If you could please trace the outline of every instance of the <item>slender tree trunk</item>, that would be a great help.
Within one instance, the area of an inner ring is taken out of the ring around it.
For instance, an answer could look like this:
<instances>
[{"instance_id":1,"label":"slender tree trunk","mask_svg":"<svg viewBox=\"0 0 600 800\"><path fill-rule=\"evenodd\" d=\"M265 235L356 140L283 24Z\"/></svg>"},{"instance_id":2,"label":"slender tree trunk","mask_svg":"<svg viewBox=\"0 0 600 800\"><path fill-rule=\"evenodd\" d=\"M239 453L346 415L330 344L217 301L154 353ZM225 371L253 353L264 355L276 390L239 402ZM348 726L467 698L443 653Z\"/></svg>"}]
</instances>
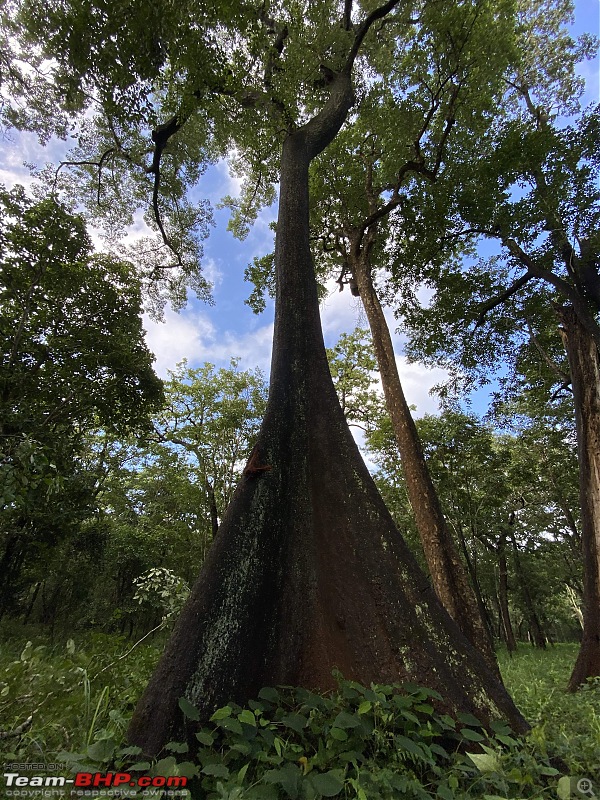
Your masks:
<instances>
[{"instance_id":1,"label":"slender tree trunk","mask_svg":"<svg viewBox=\"0 0 600 800\"><path fill-rule=\"evenodd\" d=\"M515 538L512 537L515 570L526 611L527 619L533 644L538 648L542 649L546 649L546 644L547 638L543 630L530 593L526 576L523 569L520 555Z\"/></svg>"},{"instance_id":2,"label":"slender tree trunk","mask_svg":"<svg viewBox=\"0 0 600 800\"><path fill-rule=\"evenodd\" d=\"M363 245L361 254L351 252L349 261L369 323L386 402L400 454L408 495L434 588L443 605L472 644L479 649L493 669L497 670L496 658L474 594L447 524L427 466L418 433L402 388L389 329L373 283L368 242ZM353 251L359 247L354 243Z\"/></svg>"},{"instance_id":3,"label":"slender tree trunk","mask_svg":"<svg viewBox=\"0 0 600 800\"><path fill-rule=\"evenodd\" d=\"M37 598L41 587L41 582L38 581L35 585L33 593L23 620L24 624L27 624L33 611L35 604Z\"/></svg>"},{"instance_id":4,"label":"slender tree trunk","mask_svg":"<svg viewBox=\"0 0 600 800\"><path fill-rule=\"evenodd\" d=\"M17 588L27 549L27 535L25 530L17 525L16 529L8 534L4 552L0 561L0 573L2 580L0 587L0 619L8 612L14 609Z\"/></svg>"},{"instance_id":5,"label":"slender tree trunk","mask_svg":"<svg viewBox=\"0 0 600 800\"><path fill-rule=\"evenodd\" d=\"M508 595L508 568L506 554L506 539L502 536L498 543L497 547L499 578L498 585L498 595L501 618L508 651L511 655L517 650L517 646L511 621L509 612Z\"/></svg>"},{"instance_id":6,"label":"slender tree trunk","mask_svg":"<svg viewBox=\"0 0 600 800\"><path fill-rule=\"evenodd\" d=\"M582 642L578 657L569 682L569 689L574 692L587 678L600 675L600 374L598 350L594 339L590 333L581 323L572 307L565 306L558 309L563 341L568 355L574 399L579 461L581 515L581 541L583 561L583 605L584 625Z\"/></svg>"},{"instance_id":7,"label":"slender tree trunk","mask_svg":"<svg viewBox=\"0 0 600 800\"><path fill-rule=\"evenodd\" d=\"M187 725L179 711L178 699L184 696L197 707L203 720L229 700L245 703L265 685L287 684L325 690L335 686L331 671L335 666L347 677L364 683L410 679L436 688L444 697L443 707L451 711L469 710L486 722L500 712L520 731L528 728L501 683L443 609L398 532L366 468L344 418L330 375L321 331L317 290L309 245L308 178L309 161L329 143L341 125L352 102L350 75L340 74L332 87L332 100L306 126L288 135L283 146L275 260L277 286L274 345L268 406L259 437L197 581L156 670L134 713L128 737L148 754L156 754L167 741L180 738ZM186 731L193 744L193 726Z\"/></svg>"},{"instance_id":8,"label":"slender tree trunk","mask_svg":"<svg viewBox=\"0 0 600 800\"><path fill-rule=\"evenodd\" d=\"M492 620L484 599L477 573L475 564L469 552L464 534L461 525L458 530L461 546L468 572L476 599L481 619L484 623L489 640L493 645L494 637Z\"/></svg>"},{"instance_id":9,"label":"slender tree trunk","mask_svg":"<svg viewBox=\"0 0 600 800\"><path fill-rule=\"evenodd\" d=\"M205 486L209 502L209 507L211 523L211 531L213 540L217 535L219 526L218 511L214 488L209 479L205 477Z\"/></svg>"}]
</instances>

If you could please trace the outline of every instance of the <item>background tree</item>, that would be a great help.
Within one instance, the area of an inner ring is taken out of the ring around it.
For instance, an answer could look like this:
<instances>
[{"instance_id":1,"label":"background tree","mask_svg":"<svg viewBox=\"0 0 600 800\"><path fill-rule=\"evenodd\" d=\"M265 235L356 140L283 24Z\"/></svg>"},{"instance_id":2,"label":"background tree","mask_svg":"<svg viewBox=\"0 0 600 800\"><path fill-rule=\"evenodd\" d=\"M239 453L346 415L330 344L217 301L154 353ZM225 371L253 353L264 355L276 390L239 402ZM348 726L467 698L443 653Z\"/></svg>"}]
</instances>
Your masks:
<instances>
[{"instance_id":1,"label":"background tree","mask_svg":"<svg viewBox=\"0 0 600 800\"><path fill-rule=\"evenodd\" d=\"M260 372L238 371L236 361L232 361L229 369L216 370L209 363L198 369L188 368L184 362L171 376L165 387L166 403L163 416L156 421L154 438L167 445L172 445L181 452L181 457L188 465L188 469L205 492L210 512L212 536L216 535L220 521L240 476L241 468L250 455L250 444L255 441L266 404L266 389Z\"/></svg>"},{"instance_id":2,"label":"background tree","mask_svg":"<svg viewBox=\"0 0 600 800\"><path fill-rule=\"evenodd\" d=\"M26 584L30 586L20 606L28 621L66 629L92 628L140 636L160 624L159 606L135 601L136 578L158 568L178 577L189 585L194 582L213 538L215 501L220 515L240 475L257 433L258 419L265 401L265 387L260 373L241 371L235 366L218 370L209 364L193 370L182 364L166 383L164 407L156 411L141 439L116 435L104 431L87 431L77 456L84 472L94 477L92 506L82 508L70 538L45 550L43 568L25 567ZM207 492L206 481L215 491Z\"/></svg>"},{"instance_id":3,"label":"background tree","mask_svg":"<svg viewBox=\"0 0 600 800\"><path fill-rule=\"evenodd\" d=\"M73 535L81 521L94 509L96 471L80 460L87 431L100 428L122 435L148 424L148 415L162 399L162 384L152 370L152 357L143 340L139 287L128 264L94 253L82 219L71 216L62 205L50 199L35 203L27 198L22 187L0 193L0 291L2 299L0 373L0 479L3 583L0 608L3 613L14 605L25 566L31 571L36 563L37 573L45 568L49 550Z\"/></svg>"},{"instance_id":4,"label":"background tree","mask_svg":"<svg viewBox=\"0 0 600 800\"><path fill-rule=\"evenodd\" d=\"M439 416L427 415L416 421L429 468L450 526L458 542L483 616L490 630L504 639L511 650L517 647L513 621L522 619L521 632L539 630L538 642L545 645L545 629L552 620L563 635L576 635L565 611L563 596L566 584L577 590L581 572L579 560L573 560L573 541L567 517L562 515L563 493L570 482L576 482L576 468L568 440L561 440L558 434L522 425L516 436L496 432L472 415L447 411ZM406 519L406 497L393 434L388 420L384 416L368 438L370 450L381 471L380 484L387 502L401 519ZM557 494L555 480L558 471L561 475L562 491ZM535 574L530 568L535 558ZM414 535L409 540L419 544Z\"/></svg>"}]
</instances>

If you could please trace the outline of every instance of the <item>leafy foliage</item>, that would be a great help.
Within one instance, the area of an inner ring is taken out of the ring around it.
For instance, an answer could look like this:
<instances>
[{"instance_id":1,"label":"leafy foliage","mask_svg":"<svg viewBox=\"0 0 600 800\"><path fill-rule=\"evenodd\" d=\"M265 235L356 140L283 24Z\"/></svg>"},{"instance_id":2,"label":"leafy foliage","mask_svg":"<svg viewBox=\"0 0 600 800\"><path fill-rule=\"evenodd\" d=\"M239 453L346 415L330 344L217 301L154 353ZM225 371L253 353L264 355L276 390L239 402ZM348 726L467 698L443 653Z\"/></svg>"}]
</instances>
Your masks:
<instances>
[{"instance_id":1,"label":"leafy foliage","mask_svg":"<svg viewBox=\"0 0 600 800\"><path fill-rule=\"evenodd\" d=\"M523 647L511 658L500 652L500 665L507 684L534 728L525 741L516 739L502 723L495 723L491 736L484 732L475 719L464 714L456 720L435 713L435 695L421 687L361 686L340 679L337 692L325 696L287 687L262 689L257 700L244 709L231 703L215 712L210 722L197 731L195 746L172 742L154 764L144 760L140 753L121 744L126 721L158 655L160 644L143 645L120 661L127 644L122 639L97 634L77 644L72 640L54 647L24 643L3 644L0 654L0 707L6 729L14 728L33 712L33 722L21 736L0 741L4 761L66 762L73 771L89 768L103 772L115 768L137 774L184 775L193 781L193 794L208 800L313 798L332 797L361 800L397 797L400 791L413 798L543 798L555 795L561 775L594 776L599 767L598 728L600 689L593 682L575 697L564 690L577 647L563 644L546 652ZM198 716L193 706L182 698L181 708L192 721Z\"/></svg>"},{"instance_id":2,"label":"leafy foliage","mask_svg":"<svg viewBox=\"0 0 600 800\"><path fill-rule=\"evenodd\" d=\"M120 437L148 426L148 416L162 401L162 384L152 369L153 358L143 339L140 288L128 263L94 252L82 219L51 198L35 202L19 186L10 192L0 190L0 335L0 526L4 552L6 580L1 604L3 612L13 602L22 567L33 569L48 558L48 549L73 536L82 520L92 516L96 507L96 484L101 471L97 452L84 459L86 435L99 428Z\"/></svg>"}]
</instances>

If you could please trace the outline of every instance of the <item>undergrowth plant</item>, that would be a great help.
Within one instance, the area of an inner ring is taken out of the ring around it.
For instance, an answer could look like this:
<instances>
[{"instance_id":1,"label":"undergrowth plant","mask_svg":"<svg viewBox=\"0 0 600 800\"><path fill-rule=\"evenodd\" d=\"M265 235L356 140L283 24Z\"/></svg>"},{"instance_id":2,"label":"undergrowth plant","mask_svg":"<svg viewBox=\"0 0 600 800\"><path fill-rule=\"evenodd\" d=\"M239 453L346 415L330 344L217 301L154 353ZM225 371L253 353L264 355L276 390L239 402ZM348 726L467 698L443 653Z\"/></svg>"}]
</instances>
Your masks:
<instances>
[{"instance_id":1,"label":"undergrowth plant","mask_svg":"<svg viewBox=\"0 0 600 800\"><path fill-rule=\"evenodd\" d=\"M186 776L193 800L317 800L334 797L362 800L391 800L399 797L450 800L469 798L496 800L503 798L543 798L562 775L546 758L539 758L528 745L516 739L504 723L496 722L488 734L473 715L459 713L456 719L434 711L440 696L428 689L410 684L366 687L338 678L338 691L324 695L290 687L266 688L245 709L232 703L217 710L209 722L196 732L191 746L188 742L170 742L158 762L134 761L141 753L130 747L119 750L113 738L80 753L60 754L72 763L74 771L119 770L133 775ZM179 705L189 721L198 721L198 711L182 697ZM161 798L161 791L146 792L139 796Z\"/></svg>"},{"instance_id":2,"label":"undergrowth plant","mask_svg":"<svg viewBox=\"0 0 600 800\"><path fill-rule=\"evenodd\" d=\"M126 648L125 639L113 635L93 634L87 637L83 646L72 639L61 645L33 644L30 640L17 648L13 642L0 643L0 761L7 763L56 763L58 752L90 745L107 733L120 741L136 701L152 671L158 652L154 647L141 648L137 657L126 662L119 662L119 656ZM20 736L13 735L13 731L21 729Z\"/></svg>"},{"instance_id":3,"label":"undergrowth plant","mask_svg":"<svg viewBox=\"0 0 600 800\"><path fill-rule=\"evenodd\" d=\"M337 691L323 695L291 687L265 688L245 709L232 703L218 709L188 742L170 742L155 762L146 761L138 749L125 745L124 736L128 718L158 656L158 647L144 643L129 655L126 641L94 634L82 645L70 640L59 648L28 643L17 652L4 644L0 657L0 729L11 732L31 716L31 722L19 735L0 739L0 757L6 762L63 764L65 776L82 771L123 771L135 776L185 776L190 783L185 793L192 800L318 800L332 796L349 800L391 800L397 798L516 800L570 797L574 778L600 775L600 686L593 681L574 696L564 690L576 651L574 646L558 646L546 652L522 647L512 659L501 653L500 663L508 688L533 727L528 737L518 738L500 721L487 733L471 715L459 714L456 719L436 712L437 694L417 685L364 687L339 677ZM128 790L105 795L115 800L120 797L161 798L161 790ZM183 698L180 707L190 722L199 726L198 712Z\"/></svg>"},{"instance_id":4,"label":"undergrowth plant","mask_svg":"<svg viewBox=\"0 0 600 800\"><path fill-rule=\"evenodd\" d=\"M566 688L579 647L574 644L557 644L546 650L521 645L516 655L510 658L506 651L500 651L499 660L503 679L516 704L533 727L529 738L541 754L549 753L565 762L571 774L598 780L600 787L600 678L591 679L575 693L567 692Z\"/></svg>"}]
</instances>

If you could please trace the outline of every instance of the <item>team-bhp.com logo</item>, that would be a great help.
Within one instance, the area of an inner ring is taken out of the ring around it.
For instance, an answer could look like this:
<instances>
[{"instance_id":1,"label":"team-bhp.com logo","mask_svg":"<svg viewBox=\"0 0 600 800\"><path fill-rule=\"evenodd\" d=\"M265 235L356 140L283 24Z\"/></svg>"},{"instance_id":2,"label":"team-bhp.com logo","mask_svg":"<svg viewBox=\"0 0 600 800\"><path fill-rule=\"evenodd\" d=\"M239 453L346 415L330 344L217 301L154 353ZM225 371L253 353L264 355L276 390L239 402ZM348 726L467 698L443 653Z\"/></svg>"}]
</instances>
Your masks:
<instances>
[{"instance_id":1,"label":"team-bhp.com logo","mask_svg":"<svg viewBox=\"0 0 600 800\"><path fill-rule=\"evenodd\" d=\"M142 776L136 777L124 772L93 773L89 772L81 772L76 774L74 778L65 778L61 776L32 776L9 772L4 774L7 789L11 789L10 796L20 796L19 789L37 788L41 789L60 788L89 789L131 787L138 789L162 788L169 789L181 789L186 787L187 778L183 776Z\"/></svg>"}]
</instances>

